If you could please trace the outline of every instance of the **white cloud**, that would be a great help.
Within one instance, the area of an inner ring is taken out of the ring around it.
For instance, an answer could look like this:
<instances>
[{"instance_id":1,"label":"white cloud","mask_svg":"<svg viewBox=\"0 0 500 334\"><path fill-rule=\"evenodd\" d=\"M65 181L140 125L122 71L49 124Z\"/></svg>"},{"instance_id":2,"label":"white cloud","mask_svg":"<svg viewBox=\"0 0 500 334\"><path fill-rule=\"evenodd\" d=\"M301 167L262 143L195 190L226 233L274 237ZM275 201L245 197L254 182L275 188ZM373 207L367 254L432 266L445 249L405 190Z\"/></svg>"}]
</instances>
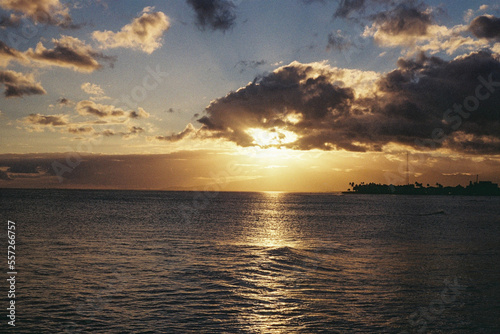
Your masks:
<instances>
[{"instance_id":1,"label":"white cloud","mask_svg":"<svg viewBox=\"0 0 500 334\"><path fill-rule=\"evenodd\" d=\"M81 85L81 89L88 94L93 95L104 95L104 91L102 89L99 85L86 82Z\"/></svg>"},{"instance_id":2,"label":"white cloud","mask_svg":"<svg viewBox=\"0 0 500 334\"><path fill-rule=\"evenodd\" d=\"M370 27L366 27L362 37L373 37L376 43L385 47L404 47L405 54L409 55L419 51L427 51L433 54L443 51L450 55L454 54L459 49L470 51L488 47L489 42L479 40L463 35L468 30L468 26L464 25L457 25L451 28L434 24L427 27L427 32L425 35L415 36L400 35L396 36L388 34L381 30L374 24Z\"/></svg>"},{"instance_id":3,"label":"white cloud","mask_svg":"<svg viewBox=\"0 0 500 334\"><path fill-rule=\"evenodd\" d=\"M141 50L146 53L150 54L162 45L161 38L164 32L168 30L170 26L169 18L162 12L153 12L154 7L145 7L141 16L134 19L131 23L124 26L119 32L105 31L94 31L92 35L94 39L100 43L101 48L116 48L121 47Z\"/></svg>"},{"instance_id":4,"label":"white cloud","mask_svg":"<svg viewBox=\"0 0 500 334\"><path fill-rule=\"evenodd\" d=\"M81 89L88 94L91 95L90 99L96 101L110 99L110 97L106 96L104 91L99 85L88 82L81 84Z\"/></svg>"}]
</instances>

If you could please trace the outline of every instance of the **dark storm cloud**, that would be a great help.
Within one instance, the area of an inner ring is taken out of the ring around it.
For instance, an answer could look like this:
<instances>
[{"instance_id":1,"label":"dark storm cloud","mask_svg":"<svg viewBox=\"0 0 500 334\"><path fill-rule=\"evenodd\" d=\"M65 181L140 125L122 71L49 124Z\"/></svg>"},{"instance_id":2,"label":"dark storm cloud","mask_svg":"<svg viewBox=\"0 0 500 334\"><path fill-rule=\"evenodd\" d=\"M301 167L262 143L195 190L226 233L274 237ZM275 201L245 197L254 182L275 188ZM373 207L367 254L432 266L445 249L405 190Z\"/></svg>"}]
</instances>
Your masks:
<instances>
[{"instance_id":1,"label":"dark storm cloud","mask_svg":"<svg viewBox=\"0 0 500 334\"><path fill-rule=\"evenodd\" d=\"M198 26L202 29L209 28L213 30L218 30L225 31L234 26L236 18L234 3L230 0L187 0L187 3L192 7L196 14L196 21Z\"/></svg>"},{"instance_id":2,"label":"dark storm cloud","mask_svg":"<svg viewBox=\"0 0 500 334\"><path fill-rule=\"evenodd\" d=\"M253 139L247 132L248 128L262 128L274 131L275 126L284 127L289 127L295 132L305 132L313 130L308 137L321 137L329 124L343 118L349 112L351 103L354 99L352 88L343 88L331 82L331 73L317 73L323 71L312 66L296 63L292 63L254 81L238 91L229 93L226 97L216 100L206 109L207 115L198 120L208 130L212 131L215 137L224 137L242 146L252 146ZM299 142L300 149L315 148L316 144L307 140ZM297 124L293 124L295 115L302 120Z\"/></svg>"},{"instance_id":3,"label":"dark storm cloud","mask_svg":"<svg viewBox=\"0 0 500 334\"><path fill-rule=\"evenodd\" d=\"M416 139L428 139L434 129L442 129L448 141L443 141L442 145L457 148L457 145L449 145L453 141L460 141L472 151L487 153L496 146L494 142L500 140L500 113L496 106L500 101L500 63L498 57L486 52L480 52L460 57L448 62L436 57L427 57L422 54L414 60L407 60L401 59L398 63L399 68L389 73L378 82L378 89L385 93L390 102L380 107L380 111L392 118L400 118L410 126L399 137L399 142L409 144ZM467 141L478 141L490 141L489 148L484 147L465 145ZM385 128L382 134L393 135L399 126ZM435 140L434 145L439 146L439 140Z\"/></svg>"},{"instance_id":4,"label":"dark storm cloud","mask_svg":"<svg viewBox=\"0 0 500 334\"><path fill-rule=\"evenodd\" d=\"M42 86L36 81L32 75L28 74L27 75L9 70L0 71L0 83L5 86L5 90L4 94L7 98L14 97L21 97L25 95L39 95L46 94L46 92Z\"/></svg>"},{"instance_id":5,"label":"dark storm cloud","mask_svg":"<svg viewBox=\"0 0 500 334\"><path fill-rule=\"evenodd\" d=\"M386 34L394 36L398 35L417 36L425 36L427 33L427 29L433 22L431 14L422 7L409 6L402 4L389 11L379 13L373 16L374 22L379 26L379 30Z\"/></svg>"},{"instance_id":6,"label":"dark storm cloud","mask_svg":"<svg viewBox=\"0 0 500 334\"><path fill-rule=\"evenodd\" d=\"M469 29L475 36L479 38L496 39L500 39L500 18L488 15L484 15L475 18L470 24Z\"/></svg>"},{"instance_id":7,"label":"dark storm cloud","mask_svg":"<svg viewBox=\"0 0 500 334\"><path fill-rule=\"evenodd\" d=\"M500 63L498 57L486 52L478 52L449 61L420 54L416 59L399 59L398 68L378 78L371 86L371 93L362 93L363 89L356 81L343 80L342 70L319 64L303 64L295 62L280 68L240 89L214 101L206 109L206 115L198 120L202 125L201 131L205 137L223 138L242 146L257 145L251 129L261 129L283 140L274 145L304 150L311 149L344 149L350 151L379 151L389 143L408 145L420 149L445 147L462 152L491 154L500 152L500 119L498 107L500 103ZM299 136L296 140L284 140L288 131ZM481 100L474 95L479 94Z\"/></svg>"}]
</instances>

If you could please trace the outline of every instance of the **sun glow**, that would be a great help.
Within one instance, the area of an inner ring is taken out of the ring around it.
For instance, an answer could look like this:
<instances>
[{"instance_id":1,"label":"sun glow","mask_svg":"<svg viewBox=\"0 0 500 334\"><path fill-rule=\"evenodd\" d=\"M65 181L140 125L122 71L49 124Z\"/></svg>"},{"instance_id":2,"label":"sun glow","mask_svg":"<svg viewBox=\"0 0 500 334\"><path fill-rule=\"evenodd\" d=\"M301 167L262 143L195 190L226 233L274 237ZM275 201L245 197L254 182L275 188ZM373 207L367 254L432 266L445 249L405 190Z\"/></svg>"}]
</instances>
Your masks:
<instances>
[{"instance_id":1,"label":"sun glow","mask_svg":"<svg viewBox=\"0 0 500 334\"><path fill-rule=\"evenodd\" d=\"M246 131L253 139L253 143L261 147L279 146L281 145L295 142L299 137L293 132L286 130L275 128L269 129L251 128Z\"/></svg>"}]
</instances>

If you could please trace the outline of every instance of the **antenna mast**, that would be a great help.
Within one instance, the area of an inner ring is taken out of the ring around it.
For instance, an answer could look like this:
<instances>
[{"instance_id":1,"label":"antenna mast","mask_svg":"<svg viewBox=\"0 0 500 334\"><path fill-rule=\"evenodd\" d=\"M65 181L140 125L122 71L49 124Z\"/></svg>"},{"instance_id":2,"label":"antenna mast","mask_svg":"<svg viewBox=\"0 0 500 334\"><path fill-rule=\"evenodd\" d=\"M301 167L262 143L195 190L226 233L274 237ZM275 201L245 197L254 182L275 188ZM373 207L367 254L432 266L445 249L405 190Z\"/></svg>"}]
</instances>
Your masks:
<instances>
[{"instance_id":1,"label":"antenna mast","mask_svg":"<svg viewBox=\"0 0 500 334\"><path fill-rule=\"evenodd\" d=\"M411 184L409 182L409 151L407 151L407 154L406 161L407 159L406 163L407 161L406 168L406 183L407 185Z\"/></svg>"}]
</instances>

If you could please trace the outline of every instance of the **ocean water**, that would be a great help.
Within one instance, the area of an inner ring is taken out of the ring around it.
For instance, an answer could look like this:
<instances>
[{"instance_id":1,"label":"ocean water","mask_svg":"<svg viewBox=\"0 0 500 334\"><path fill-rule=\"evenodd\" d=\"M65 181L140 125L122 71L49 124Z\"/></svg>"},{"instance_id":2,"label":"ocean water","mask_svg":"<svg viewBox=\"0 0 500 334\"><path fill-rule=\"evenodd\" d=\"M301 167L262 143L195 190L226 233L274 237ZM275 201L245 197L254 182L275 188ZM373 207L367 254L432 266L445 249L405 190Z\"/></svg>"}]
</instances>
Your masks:
<instances>
[{"instance_id":1,"label":"ocean water","mask_svg":"<svg viewBox=\"0 0 500 334\"><path fill-rule=\"evenodd\" d=\"M7 249L7 220L16 221L16 327L7 326L7 280L2 279L1 331L17 333L500 333L500 198L266 193L220 193L60 190L4 190L0 191L3 233L0 242L2 249ZM1 270L7 279L5 258Z\"/></svg>"}]
</instances>

